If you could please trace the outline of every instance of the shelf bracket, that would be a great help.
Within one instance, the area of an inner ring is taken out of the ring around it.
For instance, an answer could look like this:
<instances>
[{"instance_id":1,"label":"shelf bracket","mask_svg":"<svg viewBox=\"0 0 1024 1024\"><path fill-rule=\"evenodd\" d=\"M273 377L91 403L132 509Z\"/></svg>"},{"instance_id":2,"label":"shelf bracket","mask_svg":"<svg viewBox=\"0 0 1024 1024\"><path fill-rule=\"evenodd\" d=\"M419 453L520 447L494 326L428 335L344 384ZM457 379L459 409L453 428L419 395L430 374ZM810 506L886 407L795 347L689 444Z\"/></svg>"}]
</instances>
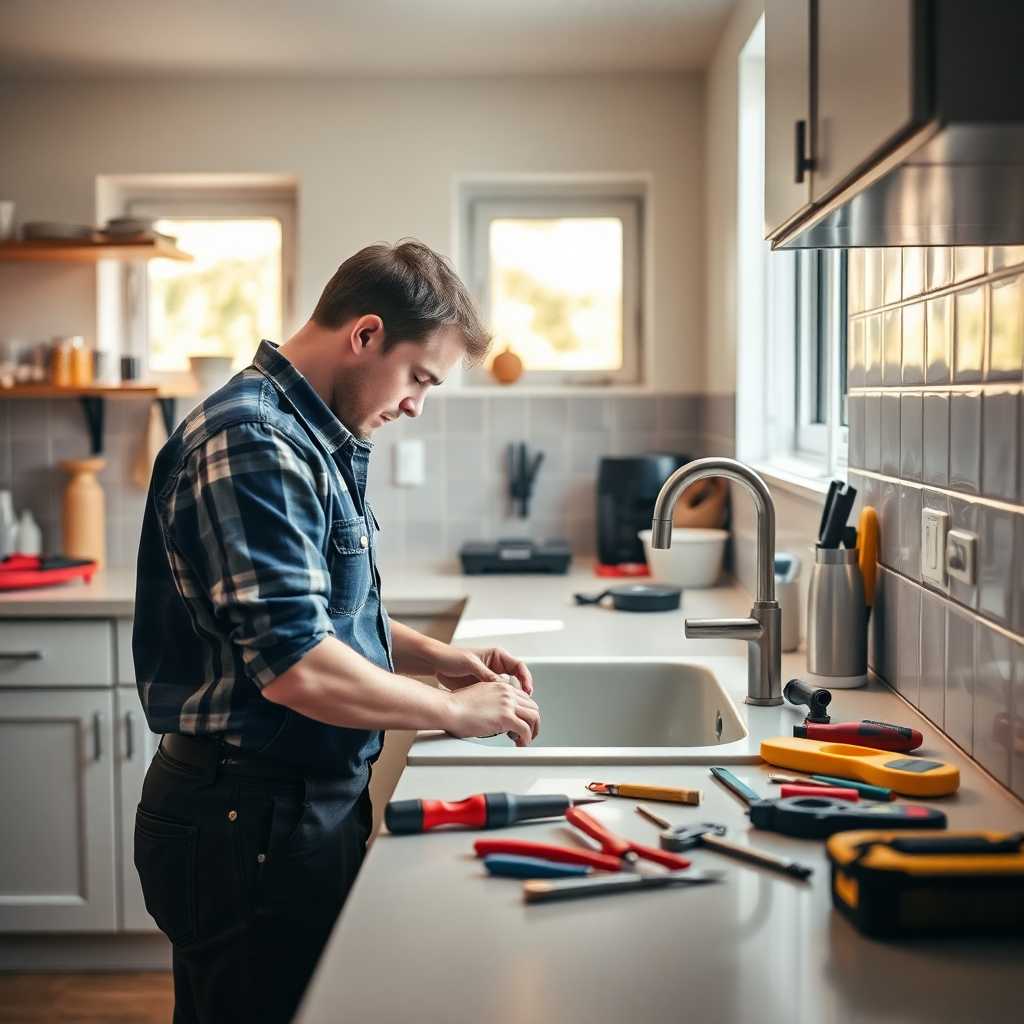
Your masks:
<instances>
[{"instance_id":1,"label":"shelf bracket","mask_svg":"<svg viewBox=\"0 0 1024 1024\"><path fill-rule=\"evenodd\" d=\"M91 454L94 456L102 454L103 444L105 399L97 396L83 395L80 399L86 420L90 436Z\"/></svg>"},{"instance_id":2,"label":"shelf bracket","mask_svg":"<svg viewBox=\"0 0 1024 1024\"><path fill-rule=\"evenodd\" d=\"M175 416L175 401L174 397L162 396L155 399L158 404L166 431L169 437L173 433Z\"/></svg>"}]
</instances>

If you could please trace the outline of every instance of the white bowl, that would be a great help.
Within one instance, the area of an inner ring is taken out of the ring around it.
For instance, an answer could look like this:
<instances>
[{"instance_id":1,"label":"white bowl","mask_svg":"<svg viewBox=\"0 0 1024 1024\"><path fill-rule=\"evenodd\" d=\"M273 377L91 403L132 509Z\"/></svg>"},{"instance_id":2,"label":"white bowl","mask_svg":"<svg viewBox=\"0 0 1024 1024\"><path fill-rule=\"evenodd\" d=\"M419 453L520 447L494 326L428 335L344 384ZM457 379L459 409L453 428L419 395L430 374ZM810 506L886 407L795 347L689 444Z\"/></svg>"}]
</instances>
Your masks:
<instances>
[{"instance_id":1,"label":"white bowl","mask_svg":"<svg viewBox=\"0 0 1024 1024\"><path fill-rule=\"evenodd\" d=\"M652 530L640 530L638 535L643 544L648 565L653 577L659 581L691 588L710 587L716 583L721 573L725 544L730 534L724 529L701 528L673 528L672 533L672 546L668 549L655 549L651 547Z\"/></svg>"}]
</instances>

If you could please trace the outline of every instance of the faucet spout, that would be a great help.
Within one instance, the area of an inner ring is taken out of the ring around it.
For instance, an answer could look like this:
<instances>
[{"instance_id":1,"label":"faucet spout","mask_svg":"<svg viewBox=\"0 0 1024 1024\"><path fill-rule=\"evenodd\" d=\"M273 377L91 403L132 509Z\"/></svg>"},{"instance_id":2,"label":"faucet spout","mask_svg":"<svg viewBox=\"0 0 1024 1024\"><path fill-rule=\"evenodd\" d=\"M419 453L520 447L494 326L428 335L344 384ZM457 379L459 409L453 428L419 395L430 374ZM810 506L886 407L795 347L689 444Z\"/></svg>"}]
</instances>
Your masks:
<instances>
[{"instance_id":1,"label":"faucet spout","mask_svg":"<svg viewBox=\"0 0 1024 1024\"><path fill-rule=\"evenodd\" d=\"M695 460L675 471L664 483L656 500L652 520L652 547L668 549L671 545L674 506L686 487L703 479L718 476L740 483L748 490L754 501L757 525L756 596L748 619L720 619L684 620L684 634L689 638L741 638L748 642L748 690L746 702L755 705L768 706L781 704L781 611L775 599L774 569L775 553L775 513L773 499L763 479L751 468L733 459L715 457Z\"/></svg>"}]
</instances>

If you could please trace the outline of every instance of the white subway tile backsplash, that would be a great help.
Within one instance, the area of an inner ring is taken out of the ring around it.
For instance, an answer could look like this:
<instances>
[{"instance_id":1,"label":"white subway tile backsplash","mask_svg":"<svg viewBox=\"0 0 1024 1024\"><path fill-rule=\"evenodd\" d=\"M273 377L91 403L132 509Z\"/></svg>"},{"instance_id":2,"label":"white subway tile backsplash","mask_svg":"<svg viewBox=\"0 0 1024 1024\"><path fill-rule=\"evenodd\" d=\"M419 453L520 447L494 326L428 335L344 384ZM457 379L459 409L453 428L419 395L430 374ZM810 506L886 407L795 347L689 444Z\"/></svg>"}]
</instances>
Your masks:
<instances>
[{"instance_id":1,"label":"white subway tile backsplash","mask_svg":"<svg viewBox=\"0 0 1024 1024\"><path fill-rule=\"evenodd\" d=\"M976 675L973 708L973 757L1004 785L1010 786L1010 754L1014 733L1012 719L1011 690L1018 645L1002 634L980 623L976 623L975 634Z\"/></svg>"},{"instance_id":2,"label":"white subway tile backsplash","mask_svg":"<svg viewBox=\"0 0 1024 1024\"><path fill-rule=\"evenodd\" d=\"M883 392L881 399L881 415L880 468L883 473L895 476L899 475L900 467L900 396L898 392L888 393Z\"/></svg>"},{"instance_id":3,"label":"white subway tile backsplash","mask_svg":"<svg viewBox=\"0 0 1024 1024\"><path fill-rule=\"evenodd\" d=\"M982 462L982 480L981 491L984 496L1012 502L1017 499L1018 451L1021 441L1021 429L1018 422L1019 392L1009 391L987 391L982 397L982 431L981 440Z\"/></svg>"},{"instance_id":4,"label":"white subway tile backsplash","mask_svg":"<svg viewBox=\"0 0 1024 1024\"><path fill-rule=\"evenodd\" d=\"M904 385L919 385L925 383L925 307L923 303L915 303L902 308L902 348L903 370L902 381Z\"/></svg>"},{"instance_id":5,"label":"white subway tile backsplash","mask_svg":"<svg viewBox=\"0 0 1024 1024\"><path fill-rule=\"evenodd\" d=\"M928 301L926 305L926 345L927 353L926 382L930 384L947 384L950 380L950 366L953 343L953 296L945 295Z\"/></svg>"},{"instance_id":6,"label":"white subway tile backsplash","mask_svg":"<svg viewBox=\"0 0 1024 1024\"><path fill-rule=\"evenodd\" d=\"M949 395L945 393L925 393L922 402L922 479L926 483L942 487L948 486L949 436Z\"/></svg>"},{"instance_id":7,"label":"white subway tile backsplash","mask_svg":"<svg viewBox=\"0 0 1024 1024\"><path fill-rule=\"evenodd\" d=\"M899 452L900 459L899 472L901 478L914 481L922 481L923 465L923 429L922 396L918 394L903 394L900 399L900 429Z\"/></svg>"},{"instance_id":8,"label":"white subway tile backsplash","mask_svg":"<svg viewBox=\"0 0 1024 1024\"><path fill-rule=\"evenodd\" d=\"M945 711L945 732L969 754L973 754L973 710L975 669L974 665L975 623L974 619L950 606L947 610L946 674L944 703Z\"/></svg>"},{"instance_id":9,"label":"white subway tile backsplash","mask_svg":"<svg viewBox=\"0 0 1024 1024\"><path fill-rule=\"evenodd\" d=\"M949 481L952 489L978 494L980 490L981 432L981 408L982 400L980 391L961 392L950 395L950 428Z\"/></svg>"},{"instance_id":10,"label":"white subway tile backsplash","mask_svg":"<svg viewBox=\"0 0 1024 1024\"><path fill-rule=\"evenodd\" d=\"M1020 382L1024 365L1024 274L1008 279L992 282L990 286L991 320L986 376L987 380L1011 380Z\"/></svg>"},{"instance_id":11,"label":"white subway tile backsplash","mask_svg":"<svg viewBox=\"0 0 1024 1024\"><path fill-rule=\"evenodd\" d=\"M954 381L958 383L972 383L982 380L985 343L985 287L978 287L956 293L955 304L956 321L954 351Z\"/></svg>"}]
</instances>

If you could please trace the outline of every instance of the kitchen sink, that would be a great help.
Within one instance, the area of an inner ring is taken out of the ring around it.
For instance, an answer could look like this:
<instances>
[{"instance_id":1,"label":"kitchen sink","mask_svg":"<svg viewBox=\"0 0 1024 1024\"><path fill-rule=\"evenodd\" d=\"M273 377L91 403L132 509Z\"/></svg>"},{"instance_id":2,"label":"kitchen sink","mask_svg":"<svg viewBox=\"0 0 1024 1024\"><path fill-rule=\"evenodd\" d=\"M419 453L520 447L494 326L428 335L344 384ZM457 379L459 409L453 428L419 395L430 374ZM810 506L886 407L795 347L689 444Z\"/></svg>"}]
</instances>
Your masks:
<instances>
[{"instance_id":1,"label":"kitchen sink","mask_svg":"<svg viewBox=\"0 0 1024 1024\"><path fill-rule=\"evenodd\" d=\"M731 745L747 738L747 730L732 700L712 671L701 664L659 659L531 659L530 663L542 717L540 734L529 747L519 748L505 735L460 740L443 733L421 732L409 751L408 764L574 763L579 764L631 763L716 763ZM728 760L757 760L756 755Z\"/></svg>"}]
</instances>

